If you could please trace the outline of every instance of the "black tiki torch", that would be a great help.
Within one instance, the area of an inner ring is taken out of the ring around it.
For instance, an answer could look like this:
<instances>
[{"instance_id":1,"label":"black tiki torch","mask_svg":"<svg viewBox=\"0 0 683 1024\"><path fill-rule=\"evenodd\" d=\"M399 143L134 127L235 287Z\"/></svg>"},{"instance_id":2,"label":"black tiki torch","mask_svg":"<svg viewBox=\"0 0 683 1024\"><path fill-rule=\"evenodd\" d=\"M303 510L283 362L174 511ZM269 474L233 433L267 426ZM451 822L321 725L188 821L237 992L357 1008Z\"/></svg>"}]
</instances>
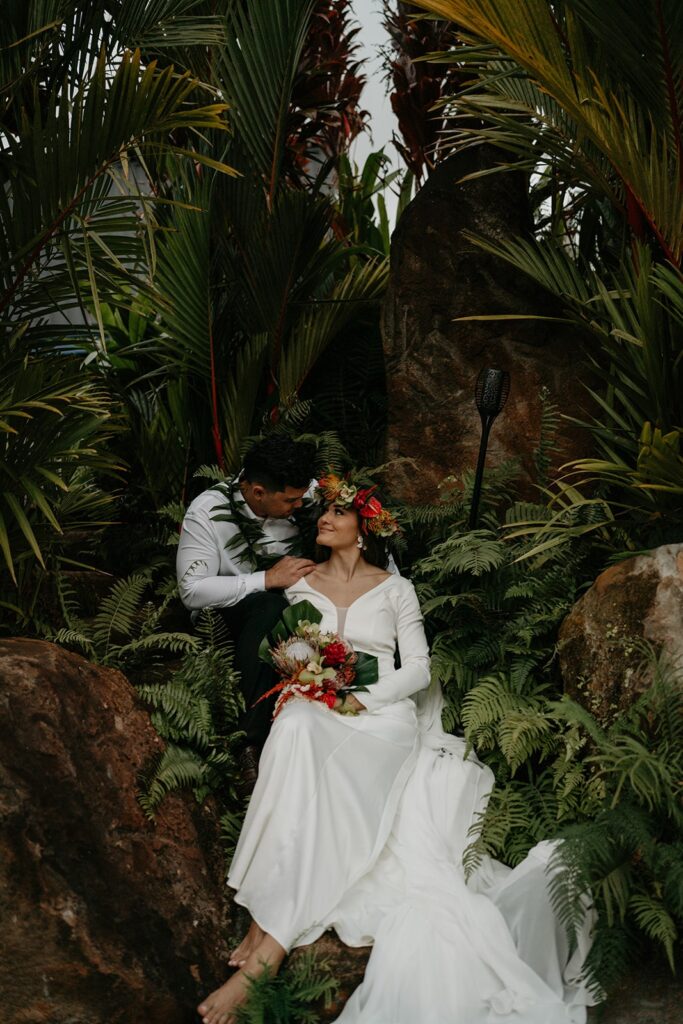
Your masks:
<instances>
[{"instance_id":1,"label":"black tiki torch","mask_svg":"<svg viewBox=\"0 0 683 1024\"><path fill-rule=\"evenodd\" d=\"M469 519L469 529L476 528L484 467L489 436L492 424L506 403L510 388L510 377L507 371L486 367L479 372L475 388L475 402L482 421L482 433Z\"/></svg>"}]
</instances>

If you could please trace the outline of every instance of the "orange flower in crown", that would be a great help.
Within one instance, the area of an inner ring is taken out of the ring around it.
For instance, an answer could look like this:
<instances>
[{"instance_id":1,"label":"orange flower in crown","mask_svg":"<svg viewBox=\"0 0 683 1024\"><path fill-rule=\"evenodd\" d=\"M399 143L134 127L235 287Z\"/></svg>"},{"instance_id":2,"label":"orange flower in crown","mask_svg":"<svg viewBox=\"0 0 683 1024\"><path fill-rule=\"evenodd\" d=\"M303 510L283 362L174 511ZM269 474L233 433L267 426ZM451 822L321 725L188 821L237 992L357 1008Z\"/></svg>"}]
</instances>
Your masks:
<instances>
[{"instance_id":1,"label":"orange flower in crown","mask_svg":"<svg viewBox=\"0 0 683 1024\"><path fill-rule=\"evenodd\" d=\"M317 496L327 504L333 504L343 508L353 508L358 512L361 522L361 530L365 533L372 533L385 539L400 532L399 524L393 514L381 504L380 500L374 494L376 486L360 487L354 483L349 473L342 477L332 473L328 473L318 480Z\"/></svg>"}]
</instances>

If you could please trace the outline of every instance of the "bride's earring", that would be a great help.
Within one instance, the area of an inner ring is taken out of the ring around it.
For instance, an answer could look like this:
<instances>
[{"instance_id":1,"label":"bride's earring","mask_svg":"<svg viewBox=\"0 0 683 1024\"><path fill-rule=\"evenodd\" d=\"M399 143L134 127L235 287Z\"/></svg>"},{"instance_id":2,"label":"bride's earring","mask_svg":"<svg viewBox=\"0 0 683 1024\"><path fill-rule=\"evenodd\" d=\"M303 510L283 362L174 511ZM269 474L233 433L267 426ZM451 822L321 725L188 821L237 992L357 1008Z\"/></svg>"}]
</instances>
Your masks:
<instances>
[{"instance_id":1,"label":"bride's earring","mask_svg":"<svg viewBox=\"0 0 683 1024\"><path fill-rule=\"evenodd\" d=\"M357 547L362 550L365 548L365 542L363 536L360 534L358 534L357 539Z\"/></svg>"}]
</instances>

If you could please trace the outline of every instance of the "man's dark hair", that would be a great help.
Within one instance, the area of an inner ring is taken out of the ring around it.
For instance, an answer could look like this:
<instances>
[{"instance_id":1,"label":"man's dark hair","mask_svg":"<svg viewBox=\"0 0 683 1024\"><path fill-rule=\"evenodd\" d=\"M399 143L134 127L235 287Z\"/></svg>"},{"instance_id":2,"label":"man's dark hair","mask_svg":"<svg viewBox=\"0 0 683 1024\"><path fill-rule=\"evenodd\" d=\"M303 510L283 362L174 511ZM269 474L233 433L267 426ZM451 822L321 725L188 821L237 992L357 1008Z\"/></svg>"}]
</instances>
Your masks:
<instances>
[{"instance_id":1,"label":"man's dark hair","mask_svg":"<svg viewBox=\"0 0 683 1024\"><path fill-rule=\"evenodd\" d=\"M261 484L268 492L284 491L287 487L299 489L307 487L314 476L315 445L307 442L297 442L284 435L273 435L256 443L245 455L243 467L243 476L250 484Z\"/></svg>"}]
</instances>

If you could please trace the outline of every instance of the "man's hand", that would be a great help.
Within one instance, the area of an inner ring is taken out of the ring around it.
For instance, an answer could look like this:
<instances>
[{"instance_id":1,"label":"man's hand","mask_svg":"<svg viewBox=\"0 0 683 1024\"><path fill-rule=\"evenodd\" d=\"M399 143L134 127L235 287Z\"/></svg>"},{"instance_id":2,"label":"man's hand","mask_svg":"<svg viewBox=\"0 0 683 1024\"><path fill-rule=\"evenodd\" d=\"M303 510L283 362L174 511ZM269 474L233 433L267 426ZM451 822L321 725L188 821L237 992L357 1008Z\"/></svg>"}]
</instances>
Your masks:
<instances>
[{"instance_id":1,"label":"man's hand","mask_svg":"<svg viewBox=\"0 0 683 1024\"><path fill-rule=\"evenodd\" d=\"M265 572L265 584L266 590L277 589L283 589L297 582L303 577L314 571L317 567L316 563L308 559L291 556L285 556Z\"/></svg>"}]
</instances>

